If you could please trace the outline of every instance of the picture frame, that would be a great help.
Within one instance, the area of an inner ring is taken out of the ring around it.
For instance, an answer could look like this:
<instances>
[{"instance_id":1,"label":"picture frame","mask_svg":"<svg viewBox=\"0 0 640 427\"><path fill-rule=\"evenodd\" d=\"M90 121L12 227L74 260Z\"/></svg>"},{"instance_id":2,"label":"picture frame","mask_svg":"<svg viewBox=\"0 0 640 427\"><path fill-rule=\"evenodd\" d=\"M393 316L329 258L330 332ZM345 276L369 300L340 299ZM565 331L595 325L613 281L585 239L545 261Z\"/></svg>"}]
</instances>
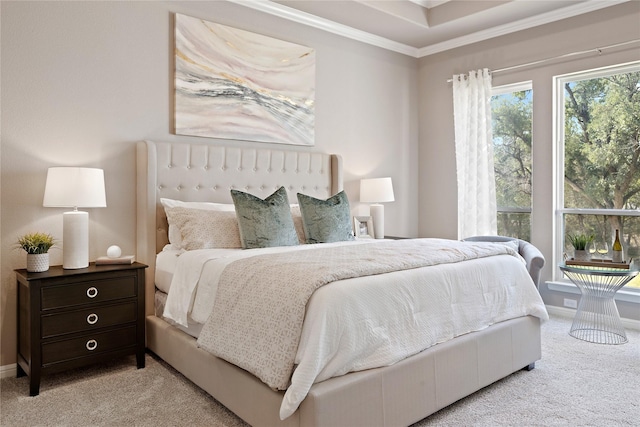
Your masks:
<instances>
[{"instance_id":1,"label":"picture frame","mask_svg":"<svg viewBox=\"0 0 640 427\"><path fill-rule=\"evenodd\" d=\"M375 238L374 232L373 221L372 216L354 216L354 227L355 237L358 239L371 239Z\"/></svg>"}]
</instances>

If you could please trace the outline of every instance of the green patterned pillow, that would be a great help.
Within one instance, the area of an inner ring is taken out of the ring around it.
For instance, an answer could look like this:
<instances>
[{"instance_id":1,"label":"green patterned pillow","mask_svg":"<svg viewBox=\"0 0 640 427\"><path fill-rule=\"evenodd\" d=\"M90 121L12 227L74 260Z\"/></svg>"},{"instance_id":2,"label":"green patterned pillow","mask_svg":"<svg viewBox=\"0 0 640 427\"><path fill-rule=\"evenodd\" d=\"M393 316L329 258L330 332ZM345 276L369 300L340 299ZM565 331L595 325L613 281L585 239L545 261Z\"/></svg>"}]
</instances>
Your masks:
<instances>
[{"instance_id":1,"label":"green patterned pillow","mask_svg":"<svg viewBox=\"0 0 640 427\"><path fill-rule=\"evenodd\" d=\"M326 200L322 200L299 193L297 195L302 216L303 228L307 243L324 243L354 240L351 223L351 216L349 202L345 192L342 191Z\"/></svg>"},{"instance_id":2,"label":"green patterned pillow","mask_svg":"<svg viewBox=\"0 0 640 427\"><path fill-rule=\"evenodd\" d=\"M279 246L290 246L299 244L299 240L295 229L285 188L281 186L278 190L263 200L251 194L236 190L230 190L236 211L242 247L246 249Z\"/></svg>"}]
</instances>

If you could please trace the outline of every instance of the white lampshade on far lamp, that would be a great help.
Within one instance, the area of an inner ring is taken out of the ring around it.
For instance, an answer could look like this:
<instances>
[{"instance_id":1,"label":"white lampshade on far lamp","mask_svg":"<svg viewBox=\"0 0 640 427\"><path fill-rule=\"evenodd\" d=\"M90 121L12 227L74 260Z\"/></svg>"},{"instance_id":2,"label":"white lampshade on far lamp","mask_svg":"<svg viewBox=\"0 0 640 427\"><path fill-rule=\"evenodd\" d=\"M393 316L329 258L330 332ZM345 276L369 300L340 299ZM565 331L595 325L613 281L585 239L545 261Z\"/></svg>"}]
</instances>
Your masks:
<instances>
[{"instance_id":1,"label":"white lampshade on far lamp","mask_svg":"<svg viewBox=\"0 0 640 427\"><path fill-rule=\"evenodd\" d=\"M78 211L78 207L92 208L97 207L106 207L106 200L104 180L104 173L102 169L74 167L53 167L48 170L43 203L43 207L71 207L75 210L63 213L63 269L77 269L89 267L89 229L88 212Z\"/></svg>"},{"instance_id":2,"label":"white lampshade on far lamp","mask_svg":"<svg viewBox=\"0 0 640 427\"><path fill-rule=\"evenodd\" d=\"M392 181L390 177L385 178L363 179L360 182L360 202L374 203L370 205L370 214L373 221L374 233L374 237L378 239L384 238L384 207L381 203L394 201L394 194L392 185Z\"/></svg>"}]
</instances>

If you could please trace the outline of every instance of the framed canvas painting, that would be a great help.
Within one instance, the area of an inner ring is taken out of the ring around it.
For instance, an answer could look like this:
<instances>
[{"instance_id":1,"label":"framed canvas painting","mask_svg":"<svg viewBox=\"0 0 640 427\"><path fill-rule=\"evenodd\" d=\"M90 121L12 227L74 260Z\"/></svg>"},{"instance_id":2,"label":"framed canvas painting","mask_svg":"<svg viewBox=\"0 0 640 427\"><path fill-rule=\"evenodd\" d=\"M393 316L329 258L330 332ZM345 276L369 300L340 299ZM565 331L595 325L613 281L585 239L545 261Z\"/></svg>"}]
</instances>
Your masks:
<instances>
[{"instance_id":1,"label":"framed canvas painting","mask_svg":"<svg viewBox=\"0 0 640 427\"><path fill-rule=\"evenodd\" d=\"M311 48L177 13L175 19L175 134L215 138L312 146L314 141L315 59L315 50Z\"/></svg>"}]
</instances>

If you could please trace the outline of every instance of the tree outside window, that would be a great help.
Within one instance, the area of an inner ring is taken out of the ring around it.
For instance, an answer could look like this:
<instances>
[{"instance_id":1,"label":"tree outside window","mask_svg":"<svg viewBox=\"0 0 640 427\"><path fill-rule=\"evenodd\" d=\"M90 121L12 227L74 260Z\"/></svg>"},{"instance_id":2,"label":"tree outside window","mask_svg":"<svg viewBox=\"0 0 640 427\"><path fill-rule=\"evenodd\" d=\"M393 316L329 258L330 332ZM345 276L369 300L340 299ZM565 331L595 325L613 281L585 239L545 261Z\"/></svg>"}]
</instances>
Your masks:
<instances>
[{"instance_id":1,"label":"tree outside window","mask_svg":"<svg viewBox=\"0 0 640 427\"><path fill-rule=\"evenodd\" d=\"M532 132L532 117L533 95L530 82L494 88L491 102L492 114L492 125L494 149L494 165L496 184L496 194L498 213L498 234L518 238L529 241L531 237L531 226Z\"/></svg>"}]
</instances>

